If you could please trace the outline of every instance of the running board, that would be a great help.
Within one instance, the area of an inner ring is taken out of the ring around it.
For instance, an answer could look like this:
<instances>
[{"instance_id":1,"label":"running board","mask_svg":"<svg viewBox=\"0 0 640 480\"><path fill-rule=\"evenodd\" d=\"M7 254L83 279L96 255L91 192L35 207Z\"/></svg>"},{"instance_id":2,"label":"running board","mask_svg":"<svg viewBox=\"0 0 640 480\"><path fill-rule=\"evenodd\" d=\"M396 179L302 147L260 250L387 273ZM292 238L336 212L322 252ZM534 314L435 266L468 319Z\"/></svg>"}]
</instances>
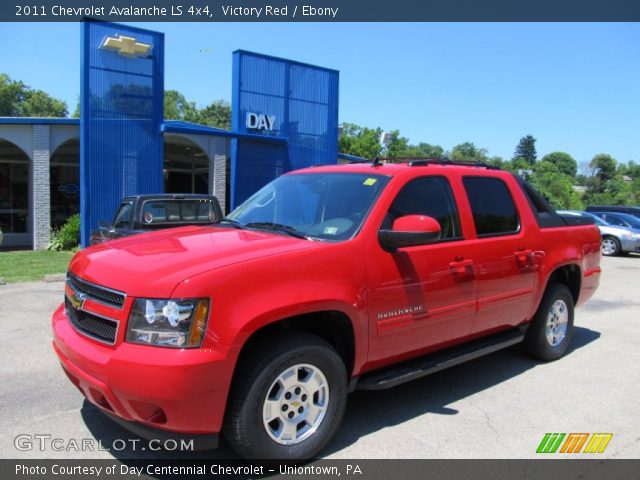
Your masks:
<instances>
[{"instance_id":1,"label":"running board","mask_svg":"<svg viewBox=\"0 0 640 480\"><path fill-rule=\"evenodd\" d=\"M436 372L500 350L518 343L524 339L525 329L518 328L476 340L438 352L390 366L364 375L359 378L356 386L356 390L381 390L394 387L400 384L417 379Z\"/></svg>"}]
</instances>

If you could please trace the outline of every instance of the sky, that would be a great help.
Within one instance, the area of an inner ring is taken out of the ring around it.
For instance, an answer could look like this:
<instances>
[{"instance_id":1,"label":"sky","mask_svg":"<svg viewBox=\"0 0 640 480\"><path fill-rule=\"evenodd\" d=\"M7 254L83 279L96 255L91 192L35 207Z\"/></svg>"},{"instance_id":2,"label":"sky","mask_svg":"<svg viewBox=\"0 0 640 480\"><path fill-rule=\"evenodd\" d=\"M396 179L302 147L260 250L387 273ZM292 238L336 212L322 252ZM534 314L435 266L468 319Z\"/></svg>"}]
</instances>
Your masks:
<instances>
[{"instance_id":1,"label":"sky","mask_svg":"<svg viewBox=\"0 0 640 480\"><path fill-rule=\"evenodd\" d=\"M231 100L232 51L240 48L340 70L340 100L339 121L390 131L397 129L413 143L424 142L441 145L446 150L467 140L495 155L510 159L521 136L534 135L539 157L554 151L565 151L581 163L604 151L620 161L640 160L640 23L243 23L131 23L135 26L165 32L165 88L178 90L202 107L218 99ZM74 111L79 91L80 24L74 23L0 23L0 72L66 101L70 112Z\"/></svg>"}]
</instances>

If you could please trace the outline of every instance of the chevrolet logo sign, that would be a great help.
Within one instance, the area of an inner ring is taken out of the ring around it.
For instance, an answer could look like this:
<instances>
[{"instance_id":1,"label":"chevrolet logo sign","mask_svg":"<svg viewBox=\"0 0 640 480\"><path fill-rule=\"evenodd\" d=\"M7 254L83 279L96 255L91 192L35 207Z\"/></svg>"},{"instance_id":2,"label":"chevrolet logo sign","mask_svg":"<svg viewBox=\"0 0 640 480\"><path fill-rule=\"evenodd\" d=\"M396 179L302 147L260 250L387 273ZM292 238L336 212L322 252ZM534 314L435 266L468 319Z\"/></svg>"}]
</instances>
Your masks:
<instances>
[{"instance_id":1,"label":"chevrolet logo sign","mask_svg":"<svg viewBox=\"0 0 640 480\"><path fill-rule=\"evenodd\" d=\"M99 48L102 49L115 51L120 55L131 58L135 58L138 57L143 58L148 56L151 50L152 46L148 44L137 42L135 38L117 34L116 37L106 37Z\"/></svg>"}]
</instances>

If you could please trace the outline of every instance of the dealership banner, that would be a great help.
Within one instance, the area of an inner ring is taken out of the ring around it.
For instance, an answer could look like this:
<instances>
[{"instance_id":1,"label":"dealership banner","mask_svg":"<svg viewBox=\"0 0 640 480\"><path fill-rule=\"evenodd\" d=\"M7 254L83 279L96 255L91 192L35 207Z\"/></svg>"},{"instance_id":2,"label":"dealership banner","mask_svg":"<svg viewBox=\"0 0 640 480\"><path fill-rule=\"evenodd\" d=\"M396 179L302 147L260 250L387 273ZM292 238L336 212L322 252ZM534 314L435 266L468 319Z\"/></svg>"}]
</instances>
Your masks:
<instances>
[{"instance_id":1,"label":"dealership banner","mask_svg":"<svg viewBox=\"0 0 640 480\"><path fill-rule=\"evenodd\" d=\"M206 460L34 460L0 460L0 476L3 480L16 479L51 479L68 480L85 479L108 480L152 479L201 480L207 479L242 480L265 478L275 478L285 480L300 478L316 480L328 480L340 477L362 480L387 480L396 478L406 480L445 480L518 479L571 480L575 479L594 480L634 480L640 478L640 460L415 460L316 460L298 464L279 462Z\"/></svg>"},{"instance_id":2,"label":"dealership banner","mask_svg":"<svg viewBox=\"0 0 640 480\"><path fill-rule=\"evenodd\" d=\"M86 22L82 25L81 58L81 116L80 121L81 139L80 166L81 188L81 246L88 247L91 231L97 228L99 221L110 220L122 198L136 194L163 193L163 139L162 134L164 78L164 37L162 33L116 24L97 22Z\"/></svg>"},{"instance_id":3,"label":"dealership banner","mask_svg":"<svg viewBox=\"0 0 640 480\"><path fill-rule=\"evenodd\" d=\"M113 22L133 21L258 22L355 22L360 21L375 22L482 21L604 21L618 22L640 21L640 3L636 0L588 0L572 1L540 0L529 2L509 0L392 0L280 0L273 2L265 0L167 0L18 0L14 2L0 2L0 21L79 21L84 17Z\"/></svg>"}]
</instances>

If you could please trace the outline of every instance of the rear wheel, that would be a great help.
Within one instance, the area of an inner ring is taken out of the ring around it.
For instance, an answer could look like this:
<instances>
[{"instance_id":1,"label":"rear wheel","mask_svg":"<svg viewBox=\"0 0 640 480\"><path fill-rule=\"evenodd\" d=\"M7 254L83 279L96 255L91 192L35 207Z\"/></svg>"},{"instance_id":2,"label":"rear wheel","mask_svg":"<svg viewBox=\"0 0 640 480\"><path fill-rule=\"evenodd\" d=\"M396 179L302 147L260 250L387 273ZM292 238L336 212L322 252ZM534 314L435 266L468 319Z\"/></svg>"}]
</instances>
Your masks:
<instances>
[{"instance_id":1,"label":"rear wheel","mask_svg":"<svg viewBox=\"0 0 640 480\"><path fill-rule=\"evenodd\" d=\"M554 284L549 287L531 324L525 337L525 350L532 356L545 361L550 361L560 358L567 350L573 333L574 313L574 304L572 295L565 284Z\"/></svg>"},{"instance_id":2,"label":"rear wheel","mask_svg":"<svg viewBox=\"0 0 640 480\"><path fill-rule=\"evenodd\" d=\"M246 458L305 459L313 457L326 447L338 428L345 410L347 393L347 376L344 364L337 352L326 342L318 337L304 333L288 335L271 343L262 343L248 352L238 367L229 401L229 408L224 431L226 439L236 451Z\"/></svg>"},{"instance_id":3,"label":"rear wheel","mask_svg":"<svg viewBox=\"0 0 640 480\"><path fill-rule=\"evenodd\" d=\"M601 251L603 255L608 256L618 256L621 252L621 246L620 242L617 238L610 236L606 236L602 238L601 247Z\"/></svg>"}]
</instances>

